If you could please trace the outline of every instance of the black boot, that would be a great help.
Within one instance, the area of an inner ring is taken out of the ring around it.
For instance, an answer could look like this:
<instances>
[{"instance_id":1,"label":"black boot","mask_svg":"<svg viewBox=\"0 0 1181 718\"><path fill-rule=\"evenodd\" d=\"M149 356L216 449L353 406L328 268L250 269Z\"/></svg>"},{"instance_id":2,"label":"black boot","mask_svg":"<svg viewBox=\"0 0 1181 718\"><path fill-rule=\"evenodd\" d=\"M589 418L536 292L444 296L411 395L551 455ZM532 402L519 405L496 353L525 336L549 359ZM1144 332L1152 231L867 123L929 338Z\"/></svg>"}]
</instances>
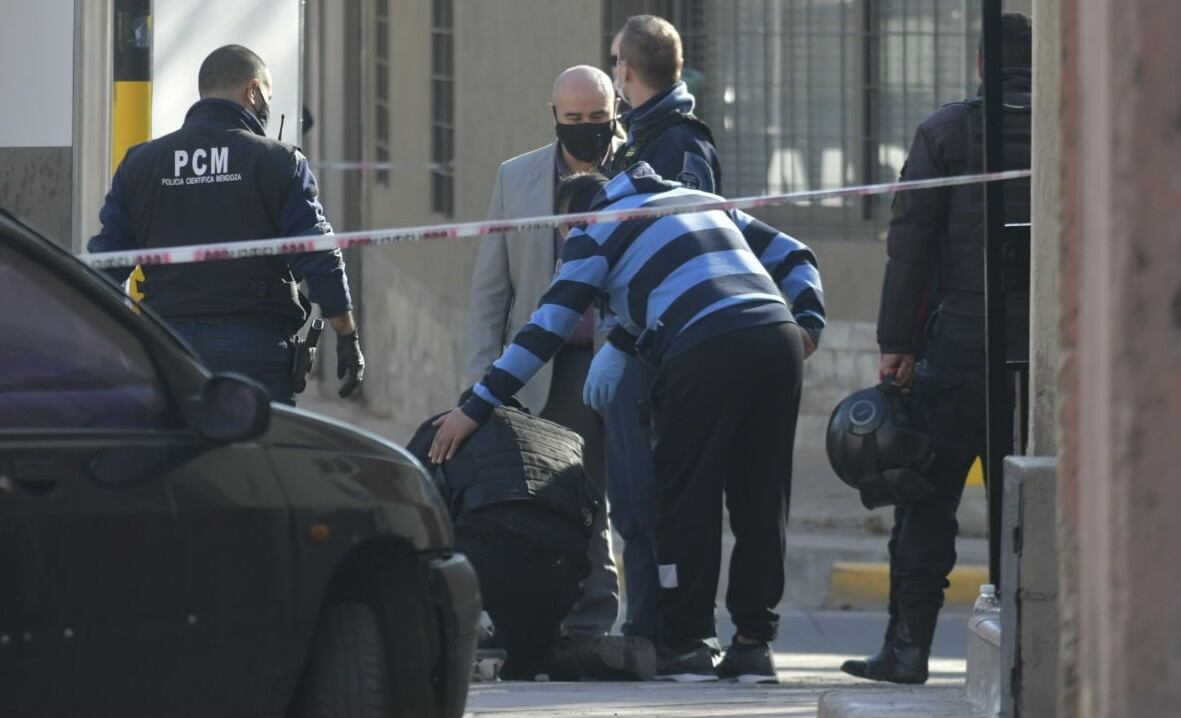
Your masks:
<instances>
[{"instance_id":1,"label":"black boot","mask_svg":"<svg viewBox=\"0 0 1181 718\"><path fill-rule=\"evenodd\" d=\"M866 678L870 664L878 664L886 660L891 652L895 638L895 631L897 624L897 619L892 609L882 645L876 654L867 658L858 660L847 660L841 665L841 670L850 675L860 678Z\"/></svg>"},{"instance_id":2,"label":"black boot","mask_svg":"<svg viewBox=\"0 0 1181 718\"><path fill-rule=\"evenodd\" d=\"M877 654L864 660L850 660L841 665L841 670L850 675L860 678L904 684L924 684L928 677L928 668L929 648L912 642L908 632L903 625L899 625L893 636L888 630L885 644Z\"/></svg>"}]
</instances>

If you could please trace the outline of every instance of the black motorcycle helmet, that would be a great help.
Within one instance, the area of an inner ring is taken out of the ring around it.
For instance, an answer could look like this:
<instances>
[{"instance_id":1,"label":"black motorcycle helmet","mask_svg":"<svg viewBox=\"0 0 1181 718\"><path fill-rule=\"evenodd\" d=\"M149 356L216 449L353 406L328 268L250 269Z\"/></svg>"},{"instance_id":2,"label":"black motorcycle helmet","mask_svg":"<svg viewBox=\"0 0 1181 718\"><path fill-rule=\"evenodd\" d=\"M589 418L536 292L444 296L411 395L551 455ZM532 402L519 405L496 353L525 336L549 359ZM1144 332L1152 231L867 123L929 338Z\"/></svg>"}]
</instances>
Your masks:
<instances>
[{"instance_id":1,"label":"black motorcycle helmet","mask_svg":"<svg viewBox=\"0 0 1181 718\"><path fill-rule=\"evenodd\" d=\"M827 429L826 447L830 465L840 479L860 492L863 505L870 509L888 505L903 505L915 502L933 491L933 487L923 474L930 466L933 456L930 439L921 424L920 412L911 394L905 393L888 378L877 386L857 391L839 403L832 412Z\"/></svg>"}]
</instances>

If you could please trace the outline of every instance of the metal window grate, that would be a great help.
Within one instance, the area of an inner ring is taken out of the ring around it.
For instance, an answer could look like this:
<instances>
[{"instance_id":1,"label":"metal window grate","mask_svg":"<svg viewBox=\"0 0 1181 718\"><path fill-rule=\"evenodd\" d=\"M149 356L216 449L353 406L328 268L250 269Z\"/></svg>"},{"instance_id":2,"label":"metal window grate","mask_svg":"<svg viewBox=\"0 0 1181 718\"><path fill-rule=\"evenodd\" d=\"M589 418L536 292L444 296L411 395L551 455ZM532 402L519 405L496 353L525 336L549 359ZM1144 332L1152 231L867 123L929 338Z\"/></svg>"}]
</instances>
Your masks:
<instances>
[{"instance_id":1,"label":"metal window grate","mask_svg":"<svg viewBox=\"0 0 1181 718\"><path fill-rule=\"evenodd\" d=\"M375 0L375 10L373 27L374 37L374 142L375 159L379 162L388 162L391 155L391 134L390 129L391 117L390 98L391 92L389 0ZM390 186L390 172L385 168L375 172L377 184Z\"/></svg>"},{"instance_id":2,"label":"metal window grate","mask_svg":"<svg viewBox=\"0 0 1181 718\"><path fill-rule=\"evenodd\" d=\"M719 30L720 53L712 70L719 75L717 96L705 118L716 126L728 195L797 191L890 181L899 175L917 125L941 104L974 94L976 85L975 53L979 28L979 7L975 0L733 0L712 5L710 23ZM881 238L887 229L890 197L832 200L775 208L765 213L769 219L798 234L812 238Z\"/></svg>"},{"instance_id":3,"label":"metal window grate","mask_svg":"<svg viewBox=\"0 0 1181 718\"><path fill-rule=\"evenodd\" d=\"M897 178L917 125L939 105L975 94L977 80L975 57L980 26L978 1L972 0L694 0L607 0L604 4L604 59L608 58L611 39L629 15L644 12L664 15L678 26L685 46L686 80L698 100L697 113L712 127L723 164L723 191L730 196L817 189L886 181ZM808 238L881 238L887 229L889 197L833 200L770 209L762 214L780 226Z\"/></svg>"},{"instance_id":4,"label":"metal window grate","mask_svg":"<svg viewBox=\"0 0 1181 718\"><path fill-rule=\"evenodd\" d=\"M454 155L454 55L453 38L454 0L432 0L431 59L432 99L431 115L432 143L432 160L436 166L432 169L431 184L432 211L450 218L454 213L454 176L452 166Z\"/></svg>"},{"instance_id":5,"label":"metal window grate","mask_svg":"<svg viewBox=\"0 0 1181 718\"><path fill-rule=\"evenodd\" d=\"M706 26L706 0L605 0L603 15L603 66L610 72L609 61L611 41L629 17L640 14L653 14L669 20L677 29L682 39L684 60L683 78L699 102L696 114L700 115L706 95L703 91L710 36Z\"/></svg>"}]
</instances>

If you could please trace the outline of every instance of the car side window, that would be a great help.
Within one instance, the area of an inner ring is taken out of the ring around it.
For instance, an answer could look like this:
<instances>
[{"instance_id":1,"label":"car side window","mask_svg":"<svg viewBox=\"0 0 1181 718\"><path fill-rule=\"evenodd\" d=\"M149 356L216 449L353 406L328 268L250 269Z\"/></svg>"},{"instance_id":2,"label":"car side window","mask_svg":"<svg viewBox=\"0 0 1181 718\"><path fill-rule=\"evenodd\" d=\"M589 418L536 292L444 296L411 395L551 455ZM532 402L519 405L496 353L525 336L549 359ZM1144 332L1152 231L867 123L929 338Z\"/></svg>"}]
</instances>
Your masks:
<instances>
[{"instance_id":1,"label":"car side window","mask_svg":"<svg viewBox=\"0 0 1181 718\"><path fill-rule=\"evenodd\" d=\"M155 368L139 338L61 278L15 248L0 246L0 430L141 429L174 427L176 419Z\"/></svg>"}]
</instances>

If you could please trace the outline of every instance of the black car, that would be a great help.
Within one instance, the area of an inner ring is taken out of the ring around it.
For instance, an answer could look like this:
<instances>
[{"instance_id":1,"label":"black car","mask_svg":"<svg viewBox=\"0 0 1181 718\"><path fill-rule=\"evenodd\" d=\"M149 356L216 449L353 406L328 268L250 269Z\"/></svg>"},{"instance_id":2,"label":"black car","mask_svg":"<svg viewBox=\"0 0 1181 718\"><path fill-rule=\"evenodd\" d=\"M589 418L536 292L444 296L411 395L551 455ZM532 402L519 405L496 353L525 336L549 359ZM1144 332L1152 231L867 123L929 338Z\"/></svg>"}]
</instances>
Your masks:
<instances>
[{"instance_id":1,"label":"black car","mask_svg":"<svg viewBox=\"0 0 1181 718\"><path fill-rule=\"evenodd\" d=\"M261 386L239 375L210 375L188 347L159 320L124 297L112 282L0 211L0 716L461 716L470 677L480 602L475 574L465 558L452 552L453 534L444 504L422 466L398 446L351 426L270 402Z\"/></svg>"}]
</instances>

